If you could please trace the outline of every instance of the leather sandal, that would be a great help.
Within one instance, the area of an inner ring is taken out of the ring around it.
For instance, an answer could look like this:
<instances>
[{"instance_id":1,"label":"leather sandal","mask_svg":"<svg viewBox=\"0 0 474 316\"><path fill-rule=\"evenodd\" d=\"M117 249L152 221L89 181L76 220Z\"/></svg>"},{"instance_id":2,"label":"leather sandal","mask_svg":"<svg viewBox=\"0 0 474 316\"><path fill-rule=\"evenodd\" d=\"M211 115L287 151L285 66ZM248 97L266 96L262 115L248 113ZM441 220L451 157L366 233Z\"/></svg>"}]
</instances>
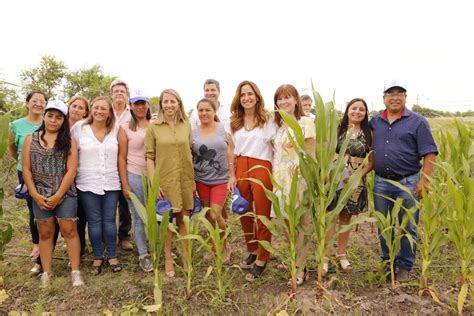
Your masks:
<instances>
[{"instance_id":1,"label":"leather sandal","mask_svg":"<svg viewBox=\"0 0 474 316\"><path fill-rule=\"evenodd\" d=\"M240 267L243 269L251 269L254 265L255 260L256 262L257 256L257 255L252 253L250 253L247 258L241 261L240 263Z\"/></svg>"},{"instance_id":2,"label":"leather sandal","mask_svg":"<svg viewBox=\"0 0 474 316\"><path fill-rule=\"evenodd\" d=\"M348 260L346 254L337 254L337 256L336 256L339 261L339 263L340 267L343 272L350 272L354 269L353 268L351 264Z\"/></svg>"},{"instance_id":3,"label":"leather sandal","mask_svg":"<svg viewBox=\"0 0 474 316\"><path fill-rule=\"evenodd\" d=\"M296 285L299 286L303 285L306 280L308 280L309 276L309 272L305 266L302 271L298 269L296 280ZM292 286L292 281L290 278L287 284L289 288L290 287Z\"/></svg>"},{"instance_id":4,"label":"leather sandal","mask_svg":"<svg viewBox=\"0 0 474 316\"><path fill-rule=\"evenodd\" d=\"M94 263L91 267L91 271L94 276L95 274L95 276L100 274L102 270L102 266L104 262L104 260L102 259L93 259L95 260L99 260L101 261L99 265L94 265Z\"/></svg>"},{"instance_id":5,"label":"leather sandal","mask_svg":"<svg viewBox=\"0 0 474 316\"><path fill-rule=\"evenodd\" d=\"M117 259L115 258L108 258L107 261L106 261L110 268L112 272L119 272L123 269L122 268L120 263L112 264L110 262L111 259Z\"/></svg>"},{"instance_id":6,"label":"leather sandal","mask_svg":"<svg viewBox=\"0 0 474 316\"><path fill-rule=\"evenodd\" d=\"M249 271L245 277L248 282L253 282L261 276L264 271L266 267L266 263L262 266L258 266L260 265L254 264L253 266Z\"/></svg>"}]
</instances>

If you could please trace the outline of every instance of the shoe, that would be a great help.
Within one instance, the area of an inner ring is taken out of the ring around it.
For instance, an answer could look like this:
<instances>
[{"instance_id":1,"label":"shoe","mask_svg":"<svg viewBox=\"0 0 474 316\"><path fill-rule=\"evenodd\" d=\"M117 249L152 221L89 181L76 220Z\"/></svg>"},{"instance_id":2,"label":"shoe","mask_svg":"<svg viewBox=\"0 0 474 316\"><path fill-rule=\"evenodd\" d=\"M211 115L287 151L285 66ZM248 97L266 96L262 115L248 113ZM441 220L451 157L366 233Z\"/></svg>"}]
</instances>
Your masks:
<instances>
[{"instance_id":1,"label":"shoe","mask_svg":"<svg viewBox=\"0 0 474 316\"><path fill-rule=\"evenodd\" d=\"M299 286L303 285L306 280L308 280L309 276L309 272L306 267L302 269L304 270L298 270L296 280L296 285ZM289 288L290 287L292 286L292 281L290 278L287 284Z\"/></svg>"},{"instance_id":2,"label":"shoe","mask_svg":"<svg viewBox=\"0 0 474 316\"><path fill-rule=\"evenodd\" d=\"M265 264L262 266L255 264L253 266L249 271L245 277L248 282L253 282L261 276L264 271L266 267L266 261Z\"/></svg>"},{"instance_id":3,"label":"shoe","mask_svg":"<svg viewBox=\"0 0 474 316\"><path fill-rule=\"evenodd\" d=\"M29 275L36 276L42 273L43 272L42 268L40 264L35 263L33 267L32 267L29 272L31 274Z\"/></svg>"},{"instance_id":4,"label":"shoe","mask_svg":"<svg viewBox=\"0 0 474 316\"><path fill-rule=\"evenodd\" d=\"M149 255L145 255L144 257L140 258L139 259L139 265L141 269L145 272L152 272L153 270L153 264Z\"/></svg>"},{"instance_id":5,"label":"shoe","mask_svg":"<svg viewBox=\"0 0 474 316\"><path fill-rule=\"evenodd\" d=\"M342 271L348 273L348 272L352 272L353 268L351 264L348 260L346 254L337 254L337 256L336 256L339 261L339 264Z\"/></svg>"},{"instance_id":6,"label":"shoe","mask_svg":"<svg viewBox=\"0 0 474 316\"><path fill-rule=\"evenodd\" d=\"M165 260L165 275L170 278L173 278L175 275L174 265L174 261L172 259L170 260Z\"/></svg>"},{"instance_id":7,"label":"shoe","mask_svg":"<svg viewBox=\"0 0 474 316\"><path fill-rule=\"evenodd\" d=\"M104 262L104 260L102 259L94 259L96 260L100 260L100 264L98 265L93 264L92 267L92 271L91 271L94 276L95 274L95 276L100 274L102 270L102 266Z\"/></svg>"},{"instance_id":8,"label":"shoe","mask_svg":"<svg viewBox=\"0 0 474 316\"><path fill-rule=\"evenodd\" d=\"M397 273L396 276L396 281L400 282L401 283L405 283L409 281L409 271L401 268L399 268Z\"/></svg>"},{"instance_id":9,"label":"shoe","mask_svg":"<svg viewBox=\"0 0 474 316\"><path fill-rule=\"evenodd\" d=\"M251 269L254 265L255 260L256 262L257 256L257 255L252 253L250 253L247 258L241 261L240 263L240 267L243 269Z\"/></svg>"},{"instance_id":10,"label":"shoe","mask_svg":"<svg viewBox=\"0 0 474 316\"><path fill-rule=\"evenodd\" d=\"M121 248L126 251L130 251L133 250L133 245L130 240L124 239L122 240L120 240L119 243Z\"/></svg>"},{"instance_id":11,"label":"shoe","mask_svg":"<svg viewBox=\"0 0 474 316\"><path fill-rule=\"evenodd\" d=\"M48 288L51 282L51 277L52 275L47 272L43 272L40 279L41 281L41 287L43 288Z\"/></svg>"},{"instance_id":12,"label":"shoe","mask_svg":"<svg viewBox=\"0 0 474 316\"><path fill-rule=\"evenodd\" d=\"M203 257L203 261L208 264L211 264L213 260L213 254L209 253L205 253Z\"/></svg>"},{"instance_id":13,"label":"shoe","mask_svg":"<svg viewBox=\"0 0 474 316\"><path fill-rule=\"evenodd\" d=\"M110 261L111 259L115 259L117 258L108 258L106 261L106 263L110 268L112 272L117 273L115 272L120 272L122 269L121 265L117 260L117 263L115 264L110 263Z\"/></svg>"},{"instance_id":14,"label":"shoe","mask_svg":"<svg viewBox=\"0 0 474 316\"><path fill-rule=\"evenodd\" d=\"M31 254L30 253L31 261L33 262L37 261L36 260L39 256L40 255L39 248L38 244L33 244L33 248Z\"/></svg>"},{"instance_id":15,"label":"shoe","mask_svg":"<svg viewBox=\"0 0 474 316\"><path fill-rule=\"evenodd\" d=\"M276 267L279 270L288 270L288 263L285 261L281 261L283 262L279 262Z\"/></svg>"},{"instance_id":16,"label":"shoe","mask_svg":"<svg viewBox=\"0 0 474 316\"><path fill-rule=\"evenodd\" d=\"M80 271L73 271L71 272L71 276L72 286L74 287L81 286L85 285L83 277Z\"/></svg>"}]
</instances>

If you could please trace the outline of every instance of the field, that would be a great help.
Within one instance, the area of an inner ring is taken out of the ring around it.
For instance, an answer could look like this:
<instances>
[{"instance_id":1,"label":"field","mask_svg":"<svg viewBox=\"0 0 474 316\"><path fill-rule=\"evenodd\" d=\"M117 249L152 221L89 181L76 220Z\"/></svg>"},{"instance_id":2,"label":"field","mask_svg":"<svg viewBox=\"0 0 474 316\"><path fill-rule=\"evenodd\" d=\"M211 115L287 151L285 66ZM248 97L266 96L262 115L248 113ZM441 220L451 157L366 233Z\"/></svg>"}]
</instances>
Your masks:
<instances>
[{"instance_id":1,"label":"field","mask_svg":"<svg viewBox=\"0 0 474 316\"><path fill-rule=\"evenodd\" d=\"M281 315L292 314L303 315L326 314L442 314L455 312L458 298L460 270L456 250L451 242L442 245L432 261L429 274L429 286L435 290L437 301L429 295L419 296L422 258L418 258L409 283L393 287L387 277L380 271L379 244L377 226L373 223L362 223L352 230L348 251L348 256L354 267L354 272L344 274L338 270L335 261L331 263L330 274L324 279L331 284L324 295L316 296L316 259L313 246L309 259L310 279L299 288L295 298L290 299L287 284L290 273L276 269L279 259L272 257L262 277L252 284L244 280L245 272L236 267L245 253L242 231L236 215L232 215L229 221L231 226L230 239L233 251L233 266L225 266L224 273L225 298L220 299L216 292L216 281L214 273L207 275L208 267L202 259L205 251L195 242L193 252L193 274L191 286L192 292L187 294L185 274L177 268L177 277L170 279L163 276L163 313L167 315ZM29 256L31 249L29 238L28 212L24 203L15 199L11 194L16 183L16 173L12 173L5 186L4 219L14 226L13 240L6 247L4 261L0 262L0 274L3 278L5 290L9 297L0 306L0 314L15 313L40 314L44 312L53 312L58 314L105 315L145 313L143 309L146 305L153 305L153 273L145 273L139 270L137 253L119 250L118 256L124 268L119 274L107 270L97 277L91 274L92 255L90 245L81 266L87 286L80 288L72 288L69 278L68 261L64 241L60 237L55 253L55 259L53 263L54 280L50 289L41 289L39 279L28 275L31 264ZM450 119L433 119L430 123L434 132L448 130L455 132ZM473 292L472 287L464 304L464 314L474 314ZM0 172L9 172L12 161L4 158ZM174 252L178 255L176 262L180 267L179 246L177 242ZM464 120L466 126L474 127L474 120ZM282 238L276 238L277 249L282 247ZM201 234L206 238L207 234L201 226Z\"/></svg>"}]
</instances>

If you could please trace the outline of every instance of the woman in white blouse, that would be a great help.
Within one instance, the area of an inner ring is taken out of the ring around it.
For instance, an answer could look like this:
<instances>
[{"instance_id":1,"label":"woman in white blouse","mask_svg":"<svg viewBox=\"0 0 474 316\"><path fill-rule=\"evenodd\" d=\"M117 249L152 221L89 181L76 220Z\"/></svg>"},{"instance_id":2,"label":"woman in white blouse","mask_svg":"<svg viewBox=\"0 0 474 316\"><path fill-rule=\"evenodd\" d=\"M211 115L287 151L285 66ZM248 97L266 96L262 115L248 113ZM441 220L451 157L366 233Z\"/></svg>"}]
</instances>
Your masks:
<instances>
[{"instance_id":1,"label":"woman in white blouse","mask_svg":"<svg viewBox=\"0 0 474 316\"><path fill-rule=\"evenodd\" d=\"M256 84L250 81L243 81L238 86L231 107L232 116L227 129L229 133L230 144L235 156L235 162L237 186L242 196L248 201L251 206L247 216L241 217L241 222L245 237L248 255L239 265L244 269L250 269L246 277L249 282L253 281L262 274L269 258L269 253L258 241L271 241L271 234L268 229L255 215L263 215L270 219L271 203L260 184L241 179L246 178L254 178L260 180L268 190L272 190L270 176L272 169L273 152L272 141L276 132L276 126L270 113L265 110L263 98ZM229 161L229 165L235 164L233 161ZM256 166L262 166L265 168L253 168Z\"/></svg>"},{"instance_id":2,"label":"woman in white blouse","mask_svg":"<svg viewBox=\"0 0 474 316\"><path fill-rule=\"evenodd\" d=\"M102 240L104 236L107 254L107 262L114 273L122 270L116 254L116 239L117 235L116 216L116 209L121 187L117 164L119 146L117 138L119 128L116 124L111 101L108 97L97 97L90 104L90 116L84 121L77 123L72 130L72 134L78 144L79 160L76 184L80 201L85 210L88 226L89 238L93 248L94 260L92 268L93 274L98 275L101 271L101 267L104 262Z\"/></svg>"}]
</instances>

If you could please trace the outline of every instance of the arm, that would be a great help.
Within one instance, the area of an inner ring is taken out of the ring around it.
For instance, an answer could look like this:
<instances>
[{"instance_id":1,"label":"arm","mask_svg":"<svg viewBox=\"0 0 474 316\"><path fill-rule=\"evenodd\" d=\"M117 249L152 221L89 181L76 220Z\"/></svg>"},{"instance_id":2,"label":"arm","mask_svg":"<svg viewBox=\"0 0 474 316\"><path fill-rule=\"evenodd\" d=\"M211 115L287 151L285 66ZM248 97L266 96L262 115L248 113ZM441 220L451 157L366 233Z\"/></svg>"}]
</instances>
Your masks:
<instances>
[{"instance_id":1,"label":"arm","mask_svg":"<svg viewBox=\"0 0 474 316\"><path fill-rule=\"evenodd\" d=\"M310 153L313 158L315 157L315 147L316 143L315 138L311 137L305 139L305 143L307 147L307 149Z\"/></svg>"},{"instance_id":2,"label":"arm","mask_svg":"<svg viewBox=\"0 0 474 316\"><path fill-rule=\"evenodd\" d=\"M428 180L427 177L431 176L433 169L434 163L436 158L436 154L434 153L428 153L423 157L422 174L415 188L415 194L417 197L421 197L423 188L427 189Z\"/></svg>"},{"instance_id":3,"label":"arm","mask_svg":"<svg viewBox=\"0 0 474 316\"><path fill-rule=\"evenodd\" d=\"M13 134L10 129L9 131L8 144L8 148L11 155L15 160L18 160L18 153L17 148L15 143L15 139Z\"/></svg>"},{"instance_id":4,"label":"arm","mask_svg":"<svg viewBox=\"0 0 474 316\"><path fill-rule=\"evenodd\" d=\"M118 155L118 168L121 182L122 186L122 191L125 198L129 200L129 194L131 191L128 181L127 171L126 167L126 163L128 151L128 140L125 131L120 127L118 135L118 148L119 146Z\"/></svg>"},{"instance_id":5,"label":"arm","mask_svg":"<svg viewBox=\"0 0 474 316\"><path fill-rule=\"evenodd\" d=\"M228 190L233 191L236 183L235 172L235 165L234 146L234 142L233 144L232 138L228 133L227 135L227 139L228 143L227 148L227 156L229 167L229 181L227 187Z\"/></svg>"},{"instance_id":6,"label":"arm","mask_svg":"<svg viewBox=\"0 0 474 316\"><path fill-rule=\"evenodd\" d=\"M66 161L66 173L64 176L58 189L52 196L47 198L48 204L50 209L54 209L57 205L61 203L66 193L73 183L77 173L78 160L78 156L77 145L75 140L71 138L71 148Z\"/></svg>"},{"instance_id":7,"label":"arm","mask_svg":"<svg viewBox=\"0 0 474 316\"><path fill-rule=\"evenodd\" d=\"M23 144L22 159L22 170L23 179L28 189L29 194L41 209L51 209L47 203L47 198L39 194L34 183L31 170L30 149L31 142L32 136L28 135L25 139Z\"/></svg>"}]
</instances>

